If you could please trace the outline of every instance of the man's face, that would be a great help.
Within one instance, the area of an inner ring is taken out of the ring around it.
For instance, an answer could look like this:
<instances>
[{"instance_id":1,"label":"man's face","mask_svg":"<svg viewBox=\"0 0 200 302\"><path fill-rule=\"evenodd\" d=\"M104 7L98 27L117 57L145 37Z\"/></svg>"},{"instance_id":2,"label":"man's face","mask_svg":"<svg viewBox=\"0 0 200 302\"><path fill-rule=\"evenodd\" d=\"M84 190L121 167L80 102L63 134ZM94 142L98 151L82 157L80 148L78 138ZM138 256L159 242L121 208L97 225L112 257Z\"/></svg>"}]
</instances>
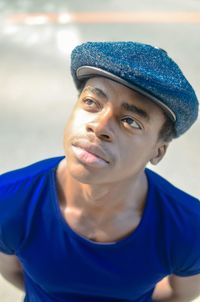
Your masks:
<instances>
[{"instance_id":1,"label":"man's face","mask_svg":"<svg viewBox=\"0 0 200 302\"><path fill-rule=\"evenodd\" d=\"M88 80L79 97L66 126L64 137L64 149L67 160L68 171L77 179L81 182L95 184L112 183L131 179L143 171L146 164L150 161L155 164L161 159L165 152L166 146L163 142L158 140L158 134L165 120L164 114L160 108L147 98L124 86L111 80L101 77L95 77Z\"/></svg>"}]
</instances>

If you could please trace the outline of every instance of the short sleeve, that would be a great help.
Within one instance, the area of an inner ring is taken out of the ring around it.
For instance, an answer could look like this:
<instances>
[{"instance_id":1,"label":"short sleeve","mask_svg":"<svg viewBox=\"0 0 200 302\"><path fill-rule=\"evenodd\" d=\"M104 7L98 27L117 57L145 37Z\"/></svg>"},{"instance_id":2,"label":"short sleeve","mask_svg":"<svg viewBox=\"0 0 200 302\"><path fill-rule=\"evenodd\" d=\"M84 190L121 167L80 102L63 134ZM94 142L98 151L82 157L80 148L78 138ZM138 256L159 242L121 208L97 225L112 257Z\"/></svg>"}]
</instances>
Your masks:
<instances>
[{"instance_id":1,"label":"short sleeve","mask_svg":"<svg viewBox=\"0 0 200 302\"><path fill-rule=\"evenodd\" d=\"M37 221L38 211L40 212L40 206L44 200L48 200L49 184L49 171L57 165L64 157L57 157L55 158L46 159L16 170L10 171L0 175L0 251L7 254L17 254L20 252L23 245L29 237L34 229L34 223Z\"/></svg>"},{"instance_id":2,"label":"short sleeve","mask_svg":"<svg viewBox=\"0 0 200 302\"><path fill-rule=\"evenodd\" d=\"M10 184L8 185L1 185L0 188L0 252L11 255L15 254L20 244L22 238L23 210L21 206L21 193L19 193L19 184Z\"/></svg>"},{"instance_id":3,"label":"short sleeve","mask_svg":"<svg viewBox=\"0 0 200 302\"><path fill-rule=\"evenodd\" d=\"M7 245L9 244L6 244L3 238L2 231L1 229L0 231L0 252L10 255L11 255L15 254L14 250Z\"/></svg>"},{"instance_id":4,"label":"short sleeve","mask_svg":"<svg viewBox=\"0 0 200 302\"><path fill-rule=\"evenodd\" d=\"M194 276L192 275L200 274L200 256L198 259L194 259L193 263L192 261L191 263L191 259L187 260L184 264L184 266L180 269L178 271L174 272L175 275L184 277L185 275L185 277Z\"/></svg>"},{"instance_id":5,"label":"short sleeve","mask_svg":"<svg viewBox=\"0 0 200 302\"><path fill-rule=\"evenodd\" d=\"M173 273L178 276L184 277L200 274L200 216L198 221L193 221L191 229L188 229L187 233L185 235L185 239L187 239L187 241L185 241L184 245L179 247L179 252L177 256L176 261L175 269Z\"/></svg>"}]
</instances>

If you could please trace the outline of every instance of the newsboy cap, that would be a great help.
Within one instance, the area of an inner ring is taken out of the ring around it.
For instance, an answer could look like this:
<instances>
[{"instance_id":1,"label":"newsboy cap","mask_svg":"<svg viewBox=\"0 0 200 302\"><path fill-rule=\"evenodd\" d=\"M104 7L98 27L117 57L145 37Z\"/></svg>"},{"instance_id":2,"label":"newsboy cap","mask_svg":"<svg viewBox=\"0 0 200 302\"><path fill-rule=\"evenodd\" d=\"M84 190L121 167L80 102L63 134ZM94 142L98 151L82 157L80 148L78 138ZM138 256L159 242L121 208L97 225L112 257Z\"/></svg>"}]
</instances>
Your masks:
<instances>
[{"instance_id":1,"label":"newsboy cap","mask_svg":"<svg viewBox=\"0 0 200 302\"><path fill-rule=\"evenodd\" d=\"M177 137L187 131L195 121L198 115L198 100L192 87L185 77L176 63L168 56L167 52L159 48L146 44L135 42L124 42L90 42L84 43L74 48L71 55L71 73L77 88L80 89L82 82L86 79L96 76L102 76L114 80L146 96L163 109L168 116L173 121Z\"/></svg>"}]
</instances>

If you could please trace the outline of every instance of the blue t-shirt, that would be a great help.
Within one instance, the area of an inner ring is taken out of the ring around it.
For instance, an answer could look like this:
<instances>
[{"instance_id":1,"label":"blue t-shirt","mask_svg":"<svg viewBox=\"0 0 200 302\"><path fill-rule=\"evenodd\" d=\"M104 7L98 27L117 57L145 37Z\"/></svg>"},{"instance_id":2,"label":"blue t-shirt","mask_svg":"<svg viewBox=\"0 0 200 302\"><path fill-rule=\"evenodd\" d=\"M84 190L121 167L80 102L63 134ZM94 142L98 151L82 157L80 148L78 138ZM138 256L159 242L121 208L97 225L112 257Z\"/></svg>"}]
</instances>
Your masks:
<instances>
[{"instance_id":1,"label":"blue t-shirt","mask_svg":"<svg viewBox=\"0 0 200 302\"><path fill-rule=\"evenodd\" d=\"M200 273L200 204L198 200L181 191L152 171L145 169L149 186L147 200L142 219L136 230L126 237L116 242L102 243L92 241L75 232L67 223L62 216L58 200L55 174L57 166L64 157L58 157L41 161L30 166L14 171L6 173L0 176L0 251L9 254L15 254L23 266L26 292L25 302L111 302L118 301L150 302L153 291L157 282L167 275L174 274L181 276L189 276Z\"/></svg>"}]
</instances>

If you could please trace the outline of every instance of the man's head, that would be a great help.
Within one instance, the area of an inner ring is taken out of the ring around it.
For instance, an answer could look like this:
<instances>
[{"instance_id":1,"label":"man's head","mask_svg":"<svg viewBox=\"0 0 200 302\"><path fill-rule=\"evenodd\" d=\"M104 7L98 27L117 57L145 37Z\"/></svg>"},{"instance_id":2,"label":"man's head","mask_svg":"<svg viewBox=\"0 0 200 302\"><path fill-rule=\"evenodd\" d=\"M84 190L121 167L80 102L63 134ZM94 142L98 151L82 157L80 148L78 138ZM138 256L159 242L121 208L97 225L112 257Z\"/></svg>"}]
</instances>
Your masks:
<instances>
[{"instance_id":1,"label":"man's head","mask_svg":"<svg viewBox=\"0 0 200 302\"><path fill-rule=\"evenodd\" d=\"M195 120L197 116L198 104L195 93L176 64L170 59L164 51L148 45L130 42L108 43L101 43L97 42L84 44L76 48L72 53L72 63L71 68L73 77L80 94L71 116L66 126L64 146L66 155L68 159L68 167L74 177L84 183L102 183L115 182L130 179L141 172L149 161L153 164L157 164L165 154L168 144L172 138L177 137L187 130Z\"/></svg>"},{"instance_id":2,"label":"man's head","mask_svg":"<svg viewBox=\"0 0 200 302\"><path fill-rule=\"evenodd\" d=\"M167 54L164 50L146 44L133 42L88 42L76 47L72 52L71 61L71 70L73 78L78 89L81 87L84 80L94 76L103 76L120 83L148 97L155 103L161 107L165 113L173 123L174 133L175 137L179 136L189 129L196 119L198 114L198 101L193 89L178 66Z\"/></svg>"}]
</instances>

